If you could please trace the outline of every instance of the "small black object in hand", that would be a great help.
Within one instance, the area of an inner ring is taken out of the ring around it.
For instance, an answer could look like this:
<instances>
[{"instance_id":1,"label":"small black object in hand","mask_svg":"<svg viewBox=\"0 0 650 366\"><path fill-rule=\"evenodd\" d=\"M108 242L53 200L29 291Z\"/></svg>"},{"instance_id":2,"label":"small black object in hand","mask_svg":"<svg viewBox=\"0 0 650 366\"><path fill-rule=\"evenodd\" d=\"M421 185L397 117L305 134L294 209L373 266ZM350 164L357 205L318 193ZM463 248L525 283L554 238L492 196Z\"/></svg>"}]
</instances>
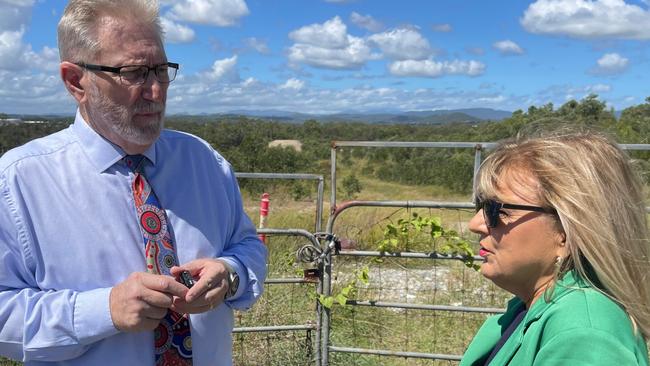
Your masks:
<instances>
[{"instance_id":1,"label":"small black object in hand","mask_svg":"<svg viewBox=\"0 0 650 366\"><path fill-rule=\"evenodd\" d=\"M192 288L194 284L194 280L192 276L189 272L190 271L183 271L180 276L180 282L181 282L188 288Z\"/></svg>"}]
</instances>

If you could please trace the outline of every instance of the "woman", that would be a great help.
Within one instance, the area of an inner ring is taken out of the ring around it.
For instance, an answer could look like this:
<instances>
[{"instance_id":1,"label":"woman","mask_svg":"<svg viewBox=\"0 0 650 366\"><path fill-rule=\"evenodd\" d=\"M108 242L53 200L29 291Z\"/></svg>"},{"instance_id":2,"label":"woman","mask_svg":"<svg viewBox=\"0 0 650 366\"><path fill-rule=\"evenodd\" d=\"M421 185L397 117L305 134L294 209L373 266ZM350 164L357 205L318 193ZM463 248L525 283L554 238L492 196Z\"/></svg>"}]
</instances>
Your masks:
<instances>
[{"instance_id":1,"label":"woman","mask_svg":"<svg viewBox=\"0 0 650 366\"><path fill-rule=\"evenodd\" d=\"M498 286L516 295L509 303L505 314L488 318L469 346L459 365L649 365L646 341L650 332L650 245L641 183L631 167L627 155L607 138L592 132L569 132L534 138L519 138L501 145L483 161L477 180L477 212L468 225L470 230L480 235L480 254L484 259L480 272Z\"/></svg>"}]
</instances>

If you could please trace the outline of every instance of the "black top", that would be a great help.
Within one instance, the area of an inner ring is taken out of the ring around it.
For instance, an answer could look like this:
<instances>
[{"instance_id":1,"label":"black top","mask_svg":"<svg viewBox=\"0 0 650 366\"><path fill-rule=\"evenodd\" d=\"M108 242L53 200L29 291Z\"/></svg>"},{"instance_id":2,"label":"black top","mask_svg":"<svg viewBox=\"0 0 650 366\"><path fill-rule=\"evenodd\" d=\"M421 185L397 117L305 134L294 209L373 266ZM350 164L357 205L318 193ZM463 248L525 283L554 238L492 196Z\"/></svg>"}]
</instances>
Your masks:
<instances>
[{"instance_id":1,"label":"black top","mask_svg":"<svg viewBox=\"0 0 650 366\"><path fill-rule=\"evenodd\" d=\"M483 365L488 366L489 364L512 334L517 327L521 322L525 316L527 312L526 308L522 306L517 314L513 320L502 335L501 337L492 350L489 356Z\"/></svg>"}]
</instances>

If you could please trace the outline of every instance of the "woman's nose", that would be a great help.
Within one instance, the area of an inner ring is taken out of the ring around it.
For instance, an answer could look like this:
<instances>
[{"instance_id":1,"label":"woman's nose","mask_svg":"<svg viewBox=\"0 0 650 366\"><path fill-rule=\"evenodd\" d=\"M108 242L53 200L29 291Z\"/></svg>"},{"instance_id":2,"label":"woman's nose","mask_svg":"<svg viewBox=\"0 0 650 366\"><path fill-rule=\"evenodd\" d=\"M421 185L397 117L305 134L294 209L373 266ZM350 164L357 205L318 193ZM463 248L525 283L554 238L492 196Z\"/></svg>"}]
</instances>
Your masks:
<instances>
[{"instance_id":1,"label":"woman's nose","mask_svg":"<svg viewBox=\"0 0 650 366\"><path fill-rule=\"evenodd\" d=\"M468 224L468 229L474 233L481 234L485 233L486 235L487 233L487 226L485 222L483 213L483 209L480 209L470 220Z\"/></svg>"}]
</instances>

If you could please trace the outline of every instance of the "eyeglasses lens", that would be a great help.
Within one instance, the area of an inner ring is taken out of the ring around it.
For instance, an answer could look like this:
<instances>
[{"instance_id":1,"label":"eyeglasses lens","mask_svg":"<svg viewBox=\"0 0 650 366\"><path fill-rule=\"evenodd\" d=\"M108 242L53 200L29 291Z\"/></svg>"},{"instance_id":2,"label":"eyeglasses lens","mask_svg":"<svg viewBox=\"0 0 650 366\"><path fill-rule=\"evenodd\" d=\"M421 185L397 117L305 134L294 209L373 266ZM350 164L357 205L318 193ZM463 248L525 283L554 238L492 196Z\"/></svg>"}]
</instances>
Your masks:
<instances>
[{"instance_id":1,"label":"eyeglasses lens","mask_svg":"<svg viewBox=\"0 0 650 366\"><path fill-rule=\"evenodd\" d=\"M490 228L494 228L498 226L499 218L499 212L500 208L497 202L490 200L486 200L484 201L478 201L476 204L476 211L483 210L483 214L486 225Z\"/></svg>"},{"instance_id":2,"label":"eyeglasses lens","mask_svg":"<svg viewBox=\"0 0 650 366\"><path fill-rule=\"evenodd\" d=\"M157 81L161 83L169 83L175 79L177 69L164 64L165 65L160 65L155 68L150 68L146 66L130 67L125 67L120 70L120 76L123 81L130 84L141 84L145 82L149 74L149 70L153 70Z\"/></svg>"}]
</instances>

